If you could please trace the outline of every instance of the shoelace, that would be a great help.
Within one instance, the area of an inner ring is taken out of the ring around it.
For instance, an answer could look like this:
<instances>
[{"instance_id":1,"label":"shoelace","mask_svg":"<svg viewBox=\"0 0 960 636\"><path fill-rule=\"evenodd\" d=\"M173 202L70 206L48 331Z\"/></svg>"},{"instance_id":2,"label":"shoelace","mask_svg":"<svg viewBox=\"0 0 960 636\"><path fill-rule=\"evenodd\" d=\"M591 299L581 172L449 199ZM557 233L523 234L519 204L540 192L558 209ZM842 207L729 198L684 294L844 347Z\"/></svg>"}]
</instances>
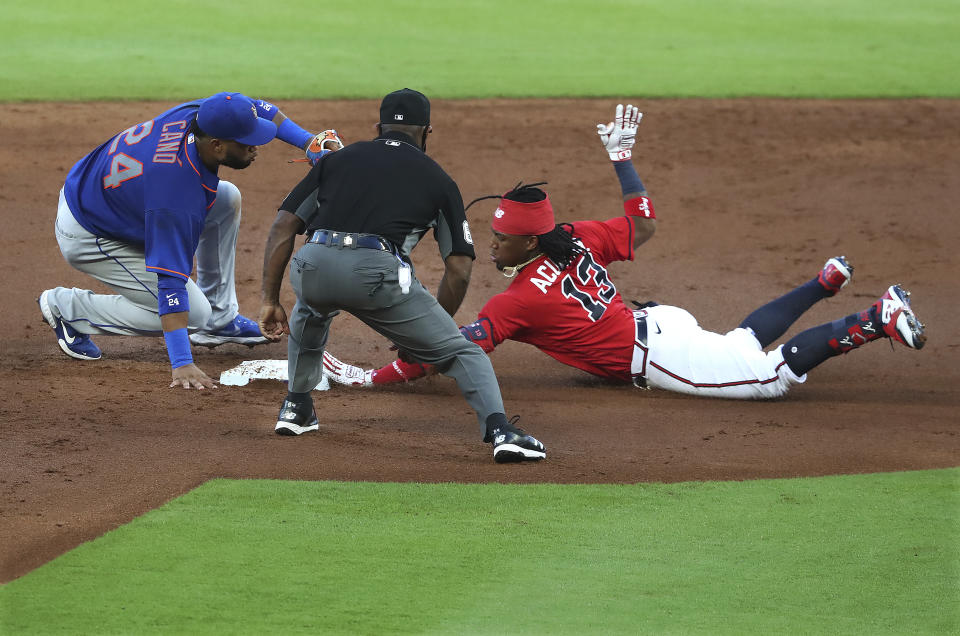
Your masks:
<instances>
[{"instance_id":1,"label":"shoelace","mask_svg":"<svg viewBox=\"0 0 960 636\"><path fill-rule=\"evenodd\" d=\"M516 426L516 425L520 418L520 415L515 415L508 420L508 426L510 426L517 435L527 438L532 442L536 443L542 450L543 444L538 440L532 436L526 434L524 430Z\"/></svg>"},{"instance_id":2,"label":"shoelace","mask_svg":"<svg viewBox=\"0 0 960 636\"><path fill-rule=\"evenodd\" d=\"M524 430L517 427L516 424L520 418L519 414L509 418L507 425L505 426L498 427L491 432L491 441L498 434L505 433L509 433L520 436L528 437Z\"/></svg>"}]
</instances>

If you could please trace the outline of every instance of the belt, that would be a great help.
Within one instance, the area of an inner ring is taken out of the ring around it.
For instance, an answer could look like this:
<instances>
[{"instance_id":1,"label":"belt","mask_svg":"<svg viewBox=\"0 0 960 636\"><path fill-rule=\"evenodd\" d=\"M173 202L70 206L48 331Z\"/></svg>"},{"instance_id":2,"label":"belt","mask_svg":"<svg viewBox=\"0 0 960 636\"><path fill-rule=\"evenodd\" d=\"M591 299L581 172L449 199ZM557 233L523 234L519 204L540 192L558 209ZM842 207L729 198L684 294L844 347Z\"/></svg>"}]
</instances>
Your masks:
<instances>
[{"instance_id":1,"label":"belt","mask_svg":"<svg viewBox=\"0 0 960 636\"><path fill-rule=\"evenodd\" d=\"M647 348L647 324L645 315L638 315L638 312L634 312L636 327L636 342L644 348ZM647 385L646 379L642 374L632 375L632 381L635 386L642 389L650 389Z\"/></svg>"},{"instance_id":2,"label":"belt","mask_svg":"<svg viewBox=\"0 0 960 636\"><path fill-rule=\"evenodd\" d=\"M636 341L646 348L647 345L647 331L646 316L635 316L636 328Z\"/></svg>"},{"instance_id":3,"label":"belt","mask_svg":"<svg viewBox=\"0 0 960 636\"><path fill-rule=\"evenodd\" d=\"M306 242L325 245L332 247L356 249L362 248L393 252L390 242L376 234L352 233L325 230L321 229L313 232Z\"/></svg>"}]
</instances>

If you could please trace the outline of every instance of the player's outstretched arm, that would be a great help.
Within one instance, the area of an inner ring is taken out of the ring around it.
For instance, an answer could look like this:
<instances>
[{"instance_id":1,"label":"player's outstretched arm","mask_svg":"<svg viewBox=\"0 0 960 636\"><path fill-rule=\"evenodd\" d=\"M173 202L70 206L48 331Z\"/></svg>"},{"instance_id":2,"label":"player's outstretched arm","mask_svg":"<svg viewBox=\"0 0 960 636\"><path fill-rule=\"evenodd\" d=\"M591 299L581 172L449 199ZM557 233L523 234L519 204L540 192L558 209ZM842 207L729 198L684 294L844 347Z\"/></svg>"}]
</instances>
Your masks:
<instances>
[{"instance_id":1,"label":"player's outstretched arm","mask_svg":"<svg viewBox=\"0 0 960 636\"><path fill-rule=\"evenodd\" d=\"M325 350L323 358L324 373L329 380L348 386L365 387L406 382L437 373L433 365L404 361L399 358L391 363L378 369L366 369L345 363ZM465 338L477 344L487 353L491 352L495 347L492 336L492 330L489 319L479 318L475 323L459 328Z\"/></svg>"},{"instance_id":2,"label":"player's outstretched arm","mask_svg":"<svg viewBox=\"0 0 960 636\"><path fill-rule=\"evenodd\" d=\"M277 133L276 138L304 151L306 158L296 161L306 161L314 165L325 155L345 147L336 129L325 130L315 135L307 131L287 116L276 106L263 100L255 102L260 117L272 120L277 127Z\"/></svg>"},{"instance_id":3,"label":"player's outstretched arm","mask_svg":"<svg viewBox=\"0 0 960 636\"><path fill-rule=\"evenodd\" d=\"M632 244L634 250L652 237L656 228L656 217L653 206L632 162L632 153L639 124L643 116L635 106L619 104L616 109L614 121L604 124L597 124L597 133L612 162L622 189L625 214L632 217L634 230Z\"/></svg>"},{"instance_id":4,"label":"player's outstretched arm","mask_svg":"<svg viewBox=\"0 0 960 636\"><path fill-rule=\"evenodd\" d=\"M379 369L366 369L345 363L325 350L323 358L324 375L331 381L347 386L360 387L367 387L411 381L434 373L434 367L429 365L405 362L399 359Z\"/></svg>"}]
</instances>

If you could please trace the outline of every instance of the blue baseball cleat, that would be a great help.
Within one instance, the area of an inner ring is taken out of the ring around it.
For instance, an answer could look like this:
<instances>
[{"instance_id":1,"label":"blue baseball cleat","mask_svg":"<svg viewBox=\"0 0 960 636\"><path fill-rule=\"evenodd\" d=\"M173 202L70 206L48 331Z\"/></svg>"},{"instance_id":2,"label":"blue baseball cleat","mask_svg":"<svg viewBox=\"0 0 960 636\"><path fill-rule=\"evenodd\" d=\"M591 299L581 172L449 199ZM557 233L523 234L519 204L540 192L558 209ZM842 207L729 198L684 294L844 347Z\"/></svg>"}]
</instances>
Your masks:
<instances>
[{"instance_id":1,"label":"blue baseball cleat","mask_svg":"<svg viewBox=\"0 0 960 636\"><path fill-rule=\"evenodd\" d=\"M97 360L101 358L101 351L88 335L79 333L67 323L54 315L49 303L48 297L50 290L45 290L37 300L44 320L55 332L59 345L65 354L76 359L85 360Z\"/></svg>"},{"instance_id":2,"label":"blue baseball cleat","mask_svg":"<svg viewBox=\"0 0 960 636\"><path fill-rule=\"evenodd\" d=\"M193 333L189 337L192 344L212 348L224 344L243 344L250 347L269 342L267 338L263 336L256 322L244 316L238 314L229 324L215 332L199 332Z\"/></svg>"}]
</instances>

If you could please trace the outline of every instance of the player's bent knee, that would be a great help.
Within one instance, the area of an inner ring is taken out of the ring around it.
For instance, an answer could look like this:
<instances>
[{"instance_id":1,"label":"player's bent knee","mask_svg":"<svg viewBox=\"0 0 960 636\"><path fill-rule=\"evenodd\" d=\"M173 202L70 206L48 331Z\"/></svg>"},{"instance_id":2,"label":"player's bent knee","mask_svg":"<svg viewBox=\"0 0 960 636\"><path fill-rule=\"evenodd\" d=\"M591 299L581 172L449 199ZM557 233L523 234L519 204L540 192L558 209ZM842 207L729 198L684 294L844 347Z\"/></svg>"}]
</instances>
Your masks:
<instances>
[{"instance_id":1,"label":"player's bent knee","mask_svg":"<svg viewBox=\"0 0 960 636\"><path fill-rule=\"evenodd\" d=\"M205 328L211 318L212 310L208 300L204 296L199 299L195 299L191 294L190 301L190 307L188 315L188 330L192 332Z\"/></svg>"},{"instance_id":2,"label":"player's bent knee","mask_svg":"<svg viewBox=\"0 0 960 636\"><path fill-rule=\"evenodd\" d=\"M239 188L230 182L226 181L220 181L218 187L217 198L214 206L223 206L234 212L235 214L239 212L241 207L241 194Z\"/></svg>"}]
</instances>

